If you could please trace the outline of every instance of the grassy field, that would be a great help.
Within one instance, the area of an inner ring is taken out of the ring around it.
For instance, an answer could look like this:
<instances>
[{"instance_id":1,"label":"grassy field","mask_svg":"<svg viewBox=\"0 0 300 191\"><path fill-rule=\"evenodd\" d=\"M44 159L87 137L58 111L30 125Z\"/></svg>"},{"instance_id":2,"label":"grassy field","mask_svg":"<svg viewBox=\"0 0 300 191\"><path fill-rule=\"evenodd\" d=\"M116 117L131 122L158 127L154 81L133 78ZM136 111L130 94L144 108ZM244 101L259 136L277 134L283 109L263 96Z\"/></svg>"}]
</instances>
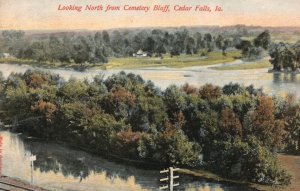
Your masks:
<instances>
[{"instance_id":1,"label":"grassy field","mask_svg":"<svg viewBox=\"0 0 300 191\"><path fill-rule=\"evenodd\" d=\"M287 33L286 34L284 33L277 34L279 33L275 34L270 35L272 36L272 39L271 37L272 41L277 43L280 42L291 43L295 43L300 40L300 33L291 34Z\"/></svg>"},{"instance_id":2,"label":"grassy field","mask_svg":"<svg viewBox=\"0 0 300 191\"><path fill-rule=\"evenodd\" d=\"M164 55L164 58L162 59L159 57L152 57L138 58L134 57L122 58L109 58L109 62L105 65L101 64L89 64L85 63L81 65L73 63L61 63L43 62L39 62L31 60L26 60L14 58L0 58L0 63L5 63L24 64L32 66L48 68L70 68L78 70L91 69L89 68L98 69L130 69L150 67L160 67L164 66L168 67L179 68L194 66L198 66L211 65L220 63L224 63L233 61L237 58L241 56L240 51L235 51L231 52L227 52L227 56L223 56L221 52L213 52L209 53L207 57L204 57L199 54L189 55L183 55L171 57L169 54Z\"/></svg>"},{"instance_id":3,"label":"grassy field","mask_svg":"<svg viewBox=\"0 0 300 191\"><path fill-rule=\"evenodd\" d=\"M262 61L254 62L246 63L242 64L230 65L215 67L211 67L212 69L219 70L243 70L254 69L267 68L272 67L272 66L268 60L260 60Z\"/></svg>"},{"instance_id":4,"label":"grassy field","mask_svg":"<svg viewBox=\"0 0 300 191\"><path fill-rule=\"evenodd\" d=\"M11 58L0 58L0 63L11 63L20 64L33 65L42 64L37 62L36 61L23 59Z\"/></svg>"},{"instance_id":5,"label":"grassy field","mask_svg":"<svg viewBox=\"0 0 300 191\"><path fill-rule=\"evenodd\" d=\"M213 52L209 53L207 57L200 56L199 54L191 55L183 55L171 57L170 55L164 55L163 59L155 57L151 58L148 57L144 58L136 58L132 57L126 58L110 58L109 63L105 66L107 70L108 69L132 69L136 68L155 67L161 67L163 66L175 68L180 68L194 66L198 66L211 65L220 63L224 63L234 61L236 58L241 56L240 51L234 51L229 53L228 51L227 56L223 56L221 52Z\"/></svg>"},{"instance_id":6,"label":"grassy field","mask_svg":"<svg viewBox=\"0 0 300 191\"><path fill-rule=\"evenodd\" d=\"M85 63L81 65L80 64L72 63L68 63L50 62L40 62L32 60L21 59L15 58L0 58L0 64L3 63L9 63L23 65L29 65L33 67L39 67L52 69L63 68L79 70L83 70L91 68L94 68L105 69L103 65L104 64L93 64Z\"/></svg>"},{"instance_id":7,"label":"grassy field","mask_svg":"<svg viewBox=\"0 0 300 191\"><path fill-rule=\"evenodd\" d=\"M53 68L57 68L62 66L64 64L60 63L44 62L40 62L32 60L25 59L11 58L0 58L0 63L10 63L22 65L29 65L35 67Z\"/></svg>"}]
</instances>

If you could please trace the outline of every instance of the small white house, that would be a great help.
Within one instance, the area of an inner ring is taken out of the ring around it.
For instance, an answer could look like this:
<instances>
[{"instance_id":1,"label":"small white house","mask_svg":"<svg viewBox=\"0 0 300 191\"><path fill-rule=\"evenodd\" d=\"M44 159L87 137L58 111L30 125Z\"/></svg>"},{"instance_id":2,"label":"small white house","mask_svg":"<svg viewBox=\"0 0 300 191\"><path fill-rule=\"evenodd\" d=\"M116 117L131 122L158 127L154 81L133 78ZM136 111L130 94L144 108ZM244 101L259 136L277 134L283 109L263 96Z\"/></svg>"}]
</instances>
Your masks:
<instances>
[{"instance_id":1,"label":"small white house","mask_svg":"<svg viewBox=\"0 0 300 191\"><path fill-rule=\"evenodd\" d=\"M11 58L12 56L8 53L0 53L0 58Z\"/></svg>"},{"instance_id":2,"label":"small white house","mask_svg":"<svg viewBox=\"0 0 300 191\"><path fill-rule=\"evenodd\" d=\"M147 57L147 52L142 51L142 49L140 49L136 52L138 53L134 53L133 56L134 57Z\"/></svg>"}]
</instances>

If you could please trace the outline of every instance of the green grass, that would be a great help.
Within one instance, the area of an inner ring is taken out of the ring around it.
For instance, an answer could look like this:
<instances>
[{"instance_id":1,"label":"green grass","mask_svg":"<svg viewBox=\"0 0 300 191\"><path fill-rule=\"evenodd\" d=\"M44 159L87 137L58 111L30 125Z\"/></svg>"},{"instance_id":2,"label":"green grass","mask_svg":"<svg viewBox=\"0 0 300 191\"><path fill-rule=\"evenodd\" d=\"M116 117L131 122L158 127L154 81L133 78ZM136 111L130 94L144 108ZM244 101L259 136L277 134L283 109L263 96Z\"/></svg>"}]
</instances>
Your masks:
<instances>
[{"instance_id":1,"label":"green grass","mask_svg":"<svg viewBox=\"0 0 300 191\"><path fill-rule=\"evenodd\" d=\"M211 67L212 69L219 70L243 70L254 69L267 68L272 67L272 66L268 60L260 60L262 61L247 63L234 65L230 65L217 67Z\"/></svg>"},{"instance_id":2,"label":"green grass","mask_svg":"<svg viewBox=\"0 0 300 191\"><path fill-rule=\"evenodd\" d=\"M295 33L294 34L286 33L287 34L283 33L277 34L279 33L275 34L271 34L271 37L272 41L277 43L280 42L291 43L295 43L299 41L300 39L300 34L298 33L299 34Z\"/></svg>"},{"instance_id":3,"label":"green grass","mask_svg":"<svg viewBox=\"0 0 300 191\"><path fill-rule=\"evenodd\" d=\"M221 52L210 52L206 58L198 54L192 55L183 55L171 57L171 56L166 54L163 59L155 57L151 58L148 57L144 58L136 58L132 57L126 58L109 58L109 62L106 66L106 69L132 69L136 68L155 67L160 67L164 66L174 68L179 68L195 66L213 65L214 64L230 62L235 60L236 58L241 56L240 51L234 51L229 53L228 51L227 56L223 56Z\"/></svg>"},{"instance_id":4,"label":"green grass","mask_svg":"<svg viewBox=\"0 0 300 191\"><path fill-rule=\"evenodd\" d=\"M21 59L15 58L0 58L0 63L11 63L20 64L24 64L33 65L38 63L32 60Z\"/></svg>"},{"instance_id":5,"label":"green grass","mask_svg":"<svg viewBox=\"0 0 300 191\"><path fill-rule=\"evenodd\" d=\"M55 68L60 66L61 65L63 64L48 62L40 62L28 59L9 58L0 58L0 63L10 63L23 65L27 65L39 67L51 68Z\"/></svg>"},{"instance_id":6,"label":"green grass","mask_svg":"<svg viewBox=\"0 0 300 191\"><path fill-rule=\"evenodd\" d=\"M199 66L210 65L229 62L234 61L236 58L241 56L240 51L227 52L227 56L223 56L221 52L213 52L209 53L207 57L204 57L199 54L189 55L184 55L176 56L172 57L168 54L163 55L163 60L159 57L152 57L138 58L134 57L122 58L109 58L109 63L105 65L99 64L91 64L85 63L81 65L73 63L67 63L39 62L31 60L27 60L14 58L0 58L0 63L5 63L24 64L38 67L51 68L70 68L78 70L93 69L130 69L150 67L160 67L164 66L174 68L179 68L195 66Z\"/></svg>"},{"instance_id":7,"label":"green grass","mask_svg":"<svg viewBox=\"0 0 300 191\"><path fill-rule=\"evenodd\" d=\"M85 63L81 65L80 64L72 63L68 63L50 62L40 62L32 60L23 59L13 58L0 58L0 64L3 63L9 63L23 65L29 65L35 67L39 67L52 69L63 68L68 68L72 69L79 70L79 71L91 68L94 68L105 69L103 65L104 64L95 64Z\"/></svg>"}]
</instances>

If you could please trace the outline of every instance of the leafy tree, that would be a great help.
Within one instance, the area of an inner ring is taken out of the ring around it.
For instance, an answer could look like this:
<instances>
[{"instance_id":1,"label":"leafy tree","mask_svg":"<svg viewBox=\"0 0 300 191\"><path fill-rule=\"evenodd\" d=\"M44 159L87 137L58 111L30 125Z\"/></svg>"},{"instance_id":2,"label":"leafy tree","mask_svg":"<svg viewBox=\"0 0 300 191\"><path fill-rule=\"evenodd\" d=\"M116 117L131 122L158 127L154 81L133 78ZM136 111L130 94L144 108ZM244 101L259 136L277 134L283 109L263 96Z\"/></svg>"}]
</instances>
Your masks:
<instances>
[{"instance_id":1,"label":"leafy tree","mask_svg":"<svg viewBox=\"0 0 300 191\"><path fill-rule=\"evenodd\" d=\"M104 45L110 46L110 37L107 31L105 30L103 31L102 32L102 36L103 42L106 44Z\"/></svg>"},{"instance_id":2,"label":"leafy tree","mask_svg":"<svg viewBox=\"0 0 300 191\"><path fill-rule=\"evenodd\" d=\"M47 60L49 57L49 53L47 49L47 44L44 42L33 42L31 46L26 49L24 53L24 57L28 59L33 59L41 62L43 61L47 61Z\"/></svg>"},{"instance_id":3,"label":"leafy tree","mask_svg":"<svg viewBox=\"0 0 300 191\"><path fill-rule=\"evenodd\" d=\"M55 61L61 60L61 57L64 57L60 54L63 54L64 51L62 45L60 41L57 37L53 36L51 36L49 40L49 50L50 48L49 52L50 56L49 56L52 62Z\"/></svg>"},{"instance_id":4,"label":"leafy tree","mask_svg":"<svg viewBox=\"0 0 300 191\"><path fill-rule=\"evenodd\" d=\"M193 53L197 50L194 49L196 49L195 44L196 46L194 39L192 37L188 37L186 40L186 54L195 54Z\"/></svg>"},{"instance_id":5,"label":"leafy tree","mask_svg":"<svg viewBox=\"0 0 300 191\"><path fill-rule=\"evenodd\" d=\"M66 100L84 100L88 99L87 93L87 89L88 89L87 85L81 81L74 79L70 79L68 83L64 84L60 89L59 92L61 97Z\"/></svg>"},{"instance_id":6,"label":"leafy tree","mask_svg":"<svg viewBox=\"0 0 300 191\"><path fill-rule=\"evenodd\" d=\"M73 46L74 51L72 56L76 64L77 63L82 65L85 62L89 61L91 57L90 56L89 51L91 47L90 47L86 38L82 36L81 36L79 37L78 37L77 41Z\"/></svg>"},{"instance_id":7,"label":"leafy tree","mask_svg":"<svg viewBox=\"0 0 300 191\"><path fill-rule=\"evenodd\" d=\"M238 177L252 182L256 182L264 184L277 185L286 185L290 184L290 177L285 170L281 169L277 161L275 156L271 153L265 147L261 146L260 142L254 137L249 137L248 143L243 142L238 139L232 142L227 141L221 142L214 142L212 146L213 151L212 152L207 159L208 164L215 171L227 176L232 177Z\"/></svg>"},{"instance_id":8,"label":"leafy tree","mask_svg":"<svg viewBox=\"0 0 300 191\"><path fill-rule=\"evenodd\" d=\"M149 37L147 37L145 41L143 43L143 50L146 51L151 55L153 54L155 46L155 40L154 42L153 38Z\"/></svg>"},{"instance_id":9,"label":"leafy tree","mask_svg":"<svg viewBox=\"0 0 300 191\"><path fill-rule=\"evenodd\" d=\"M265 30L265 31L258 35L254 40L254 45L257 47L263 47L266 51L269 47L271 42L271 38L270 34L268 30Z\"/></svg>"},{"instance_id":10,"label":"leafy tree","mask_svg":"<svg viewBox=\"0 0 300 191\"><path fill-rule=\"evenodd\" d=\"M282 43L276 44L270 49L269 53L271 57L270 61L273 66L273 69L276 70L287 69L289 68L293 70L293 71L297 69L298 66L297 66L295 61L296 59L295 53L288 45L281 42Z\"/></svg>"},{"instance_id":11,"label":"leafy tree","mask_svg":"<svg viewBox=\"0 0 300 191\"><path fill-rule=\"evenodd\" d=\"M224 42L224 38L220 35L218 35L215 41L216 41L216 44L217 48L222 49Z\"/></svg>"},{"instance_id":12,"label":"leafy tree","mask_svg":"<svg viewBox=\"0 0 300 191\"><path fill-rule=\"evenodd\" d=\"M205 48L204 41L203 41L201 33L197 32L193 35L193 36L195 40L196 48L198 50L202 48Z\"/></svg>"},{"instance_id":13,"label":"leafy tree","mask_svg":"<svg viewBox=\"0 0 300 191\"><path fill-rule=\"evenodd\" d=\"M271 98L266 96L260 96L262 97L258 97L258 104L255 110L254 111L249 113L251 121L245 124L245 131L249 132L249 131L254 135L261 141L263 142L265 146L271 149L278 149L282 148L282 145L284 137L284 122L281 120L276 120L274 114L275 111L273 102Z\"/></svg>"},{"instance_id":14,"label":"leafy tree","mask_svg":"<svg viewBox=\"0 0 300 191\"><path fill-rule=\"evenodd\" d=\"M117 56L121 54L122 53L122 49L124 45L123 43L123 39L121 34L118 30L114 30L113 32L112 41L111 39L111 44L113 52L117 54Z\"/></svg>"},{"instance_id":15,"label":"leafy tree","mask_svg":"<svg viewBox=\"0 0 300 191\"><path fill-rule=\"evenodd\" d=\"M236 48L242 50L242 54L244 58L245 57L247 56L249 51L251 47L252 46L250 41L247 40L243 40L240 42L241 43L237 45Z\"/></svg>"},{"instance_id":16,"label":"leafy tree","mask_svg":"<svg viewBox=\"0 0 300 191\"><path fill-rule=\"evenodd\" d=\"M92 145L94 146L93 150L97 152L110 152L114 149L116 144L115 141L119 138L118 134L122 131L127 130L129 127L121 122L116 121L114 117L101 111L101 112L97 113L96 115L92 116L87 125L85 126L84 133L86 136L87 143L88 145ZM113 151L114 154L117 151Z\"/></svg>"},{"instance_id":17,"label":"leafy tree","mask_svg":"<svg viewBox=\"0 0 300 191\"><path fill-rule=\"evenodd\" d=\"M164 95L164 101L168 109L168 112L169 116L173 116L176 113L178 113L184 110L186 106L186 102L185 98L186 94L177 87L175 85L171 85L165 90Z\"/></svg>"},{"instance_id":18,"label":"leafy tree","mask_svg":"<svg viewBox=\"0 0 300 191\"><path fill-rule=\"evenodd\" d=\"M295 51L295 55L298 68L300 65L300 41L296 42L298 43L295 43L294 47Z\"/></svg>"},{"instance_id":19,"label":"leafy tree","mask_svg":"<svg viewBox=\"0 0 300 191\"><path fill-rule=\"evenodd\" d=\"M212 85L213 84L206 84L200 88L199 93L200 97L203 99L208 99L208 100L217 98L221 96L222 92L220 87Z\"/></svg>"},{"instance_id":20,"label":"leafy tree","mask_svg":"<svg viewBox=\"0 0 300 191\"><path fill-rule=\"evenodd\" d=\"M240 84L236 83L234 83L230 82L230 83L223 86L222 91L224 94L229 95L240 94L245 92L245 88L243 88Z\"/></svg>"},{"instance_id":21,"label":"leafy tree","mask_svg":"<svg viewBox=\"0 0 300 191\"><path fill-rule=\"evenodd\" d=\"M136 97L129 92L123 88L115 88L104 97L101 104L104 110L108 113L112 115L117 119L128 120L131 116L132 113L135 106L135 103Z\"/></svg>"},{"instance_id":22,"label":"leafy tree","mask_svg":"<svg viewBox=\"0 0 300 191\"><path fill-rule=\"evenodd\" d=\"M198 166L201 162L199 157L200 155L201 148L198 144L193 142L189 142L187 137L184 134L178 125L167 122L165 126L165 131L159 137L158 143L162 148L163 149L158 151L163 152L167 153L165 154L159 153L161 160L165 163L170 165L183 166Z\"/></svg>"},{"instance_id":23,"label":"leafy tree","mask_svg":"<svg viewBox=\"0 0 300 191\"><path fill-rule=\"evenodd\" d=\"M226 108L221 111L220 120L220 128L222 132L227 133L232 136L239 136L241 137L243 132L242 131L242 126L239 120L239 119L231 109L227 108Z\"/></svg>"},{"instance_id":24,"label":"leafy tree","mask_svg":"<svg viewBox=\"0 0 300 191\"><path fill-rule=\"evenodd\" d=\"M3 42L5 49L4 51L10 53L15 56L18 56L20 51L22 51L22 49L26 43L24 38L25 32L20 30L5 30L3 31L2 32Z\"/></svg>"}]
</instances>

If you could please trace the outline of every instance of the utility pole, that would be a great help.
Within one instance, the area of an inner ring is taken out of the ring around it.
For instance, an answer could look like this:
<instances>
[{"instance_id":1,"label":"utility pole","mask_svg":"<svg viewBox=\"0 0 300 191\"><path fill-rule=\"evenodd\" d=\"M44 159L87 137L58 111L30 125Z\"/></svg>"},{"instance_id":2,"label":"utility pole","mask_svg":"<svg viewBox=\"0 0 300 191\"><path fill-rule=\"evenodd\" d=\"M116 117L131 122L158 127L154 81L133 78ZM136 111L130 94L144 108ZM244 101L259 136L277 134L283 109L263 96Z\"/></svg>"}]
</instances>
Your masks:
<instances>
[{"instance_id":1,"label":"utility pole","mask_svg":"<svg viewBox=\"0 0 300 191\"><path fill-rule=\"evenodd\" d=\"M2 176L2 147L3 143L2 145L3 139L1 135L0 137L0 176Z\"/></svg>"},{"instance_id":2,"label":"utility pole","mask_svg":"<svg viewBox=\"0 0 300 191\"><path fill-rule=\"evenodd\" d=\"M34 163L35 160L36 162L36 155L32 155L30 156L31 168L31 183L32 185L34 180L33 177Z\"/></svg>"},{"instance_id":3,"label":"utility pole","mask_svg":"<svg viewBox=\"0 0 300 191\"><path fill-rule=\"evenodd\" d=\"M176 179L180 177L178 176L179 175L175 176L174 175L174 171L177 171L181 169L177 168L169 167L170 168L160 171L160 173L167 173L168 176L165 178L160 179L161 183L162 182L168 181L168 185L164 185L158 188L162 190L166 189L169 189L169 191L173 191L174 189L174 187L179 186L179 183L174 183L174 179Z\"/></svg>"}]
</instances>

